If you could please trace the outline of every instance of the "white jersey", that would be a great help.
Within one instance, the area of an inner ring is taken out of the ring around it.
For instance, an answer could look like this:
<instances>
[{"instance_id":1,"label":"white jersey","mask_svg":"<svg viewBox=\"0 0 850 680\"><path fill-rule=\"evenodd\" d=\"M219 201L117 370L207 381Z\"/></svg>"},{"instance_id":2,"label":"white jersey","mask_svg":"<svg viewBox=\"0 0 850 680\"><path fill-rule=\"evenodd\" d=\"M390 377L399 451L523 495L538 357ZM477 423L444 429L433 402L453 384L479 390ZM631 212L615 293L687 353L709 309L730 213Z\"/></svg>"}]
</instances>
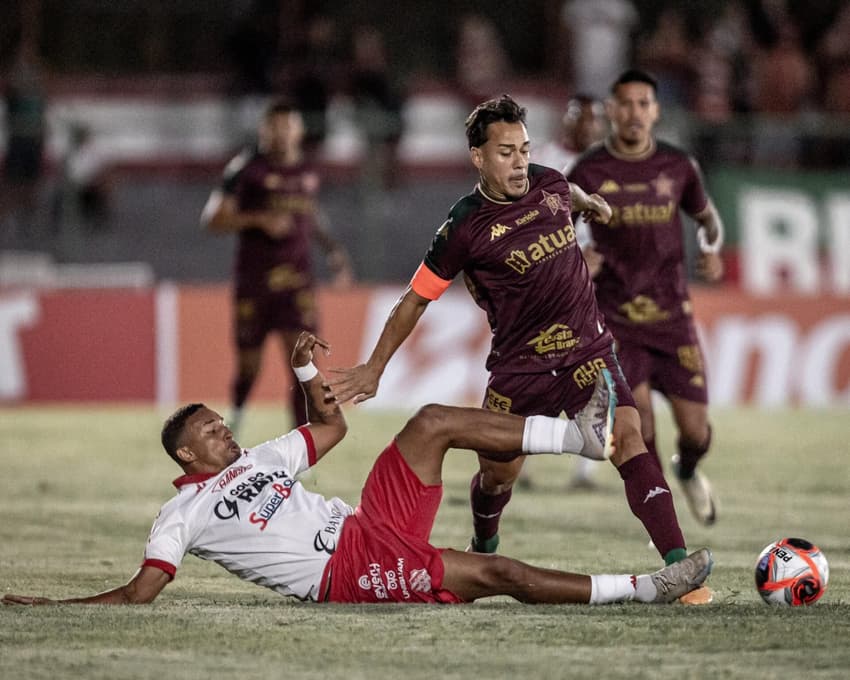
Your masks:
<instances>
[{"instance_id":1,"label":"white jersey","mask_svg":"<svg viewBox=\"0 0 850 680\"><path fill-rule=\"evenodd\" d=\"M316 601L324 568L335 550L343 522L354 509L338 498L327 499L306 489L294 477L315 463L315 450L309 429L303 427L244 452L238 460L216 475L186 475L174 481L180 492L162 507L154 523L145 552L145 565L158 567L173 576L186 553L215 562L241 578L303 600Z\"/></svg>"}]
</instances>

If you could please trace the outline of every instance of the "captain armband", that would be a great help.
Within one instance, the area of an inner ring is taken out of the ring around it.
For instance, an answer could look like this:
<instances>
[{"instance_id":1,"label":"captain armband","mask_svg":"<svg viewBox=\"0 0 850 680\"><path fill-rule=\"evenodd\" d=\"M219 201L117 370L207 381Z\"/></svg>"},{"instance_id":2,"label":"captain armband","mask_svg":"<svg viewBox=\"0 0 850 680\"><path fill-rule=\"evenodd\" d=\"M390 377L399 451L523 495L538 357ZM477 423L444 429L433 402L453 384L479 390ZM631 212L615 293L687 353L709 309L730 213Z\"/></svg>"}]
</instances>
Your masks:
<instances>
[{"instance_id":1,"label":"captain armband","mask_svg":"<svg viewBox=\"0 0 850 680\"><path fill-rule=\"evenodd\" d=\"M410 285L413 291L424 298L432 301L438 299L450 285L452 281L443 279L432 272L423 261L418 268L411 279Z\"/></svg>"}]
</instances>

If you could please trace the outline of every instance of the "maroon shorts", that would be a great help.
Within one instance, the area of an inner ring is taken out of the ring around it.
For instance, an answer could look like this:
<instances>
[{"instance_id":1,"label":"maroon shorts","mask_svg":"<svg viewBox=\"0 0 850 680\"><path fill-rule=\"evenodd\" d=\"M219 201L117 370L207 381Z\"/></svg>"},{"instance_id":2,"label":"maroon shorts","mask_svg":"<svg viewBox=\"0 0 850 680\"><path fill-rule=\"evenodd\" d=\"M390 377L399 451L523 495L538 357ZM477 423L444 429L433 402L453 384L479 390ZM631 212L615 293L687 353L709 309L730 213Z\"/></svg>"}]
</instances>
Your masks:
<instances>
[{"instance_id":1,"label":"maroon shorts","mask_svg":"<svg viewBox=\"0 0 850 680\"><path fill-rule=\"evenodd\" d=\"M482 406L487 410L507 412L523 416L542 415L557 417L563 411L570 418L587 403L594 389L597 374L600 368L607 367L610 371L616 387L619 406L634 406L635 402L612 347L583 362L546 373L519 374L495 373L490 375Z\"/></svg>"},{"instance_id":2,"label":"maroon shorts","mask_svg":"<svg viewBox=\"0 0 850 680\"><path fill-rule=\"evenodd\" d=\"M268 333L275 331L296 331L305 330L316 332L316 310L314 290L308 287L277 292L270 292L244 285L236 291L235 307L236 346L242 349L260 348Z\"/></svg>"},{"instance_id":3,"label":"maroon shorts","mask_svg":"<svg viewBox=\"0 0 850 680\"><path fill-rule=\"evenodd\" d=\"M442 485L427 486L412 472L393 441L378 457L363 488L360 504L352 515L345 520L339 544L326 569L320 592L324 601L343 603L461 603L461 598L441 588L444 574L442 551L430 545L428 541L442 496Z\"/></svg>"},{"instance_id":4,"label":"maroon shorts","mask_svg":"<svg viewBox=\"0 0 850 680\"><path fill-rule=\"evenodd\" d=\"M704 404L708 403L704 361L695 326L690 317L663 324L653 324L651 328L614 324L608 324L616 339L617 354L629 385L636 386L646 382L654 389L669 397L677 397Z\"/></svg>"}]
</instances>

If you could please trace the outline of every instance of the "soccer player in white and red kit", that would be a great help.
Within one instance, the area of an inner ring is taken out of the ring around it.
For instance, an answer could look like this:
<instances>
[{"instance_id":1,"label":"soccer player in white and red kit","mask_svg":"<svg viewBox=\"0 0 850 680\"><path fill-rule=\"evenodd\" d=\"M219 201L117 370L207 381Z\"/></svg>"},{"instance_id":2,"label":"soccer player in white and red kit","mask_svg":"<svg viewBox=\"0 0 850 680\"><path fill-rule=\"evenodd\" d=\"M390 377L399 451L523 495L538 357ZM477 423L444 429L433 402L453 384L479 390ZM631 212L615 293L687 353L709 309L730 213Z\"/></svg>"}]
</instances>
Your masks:
<instances>
[{"instance_id":1,"label":"soccer player in white and red kit","mask_svg":"<svg viewBox=\"0 0 850 680\"><path fill-rule=\"evenodd\" d=\"M494 458L511 458L517 452L577 452L584 442L569 431L563 420L538 416L527 418L475 409L431 405L421 408L377 458L364 487L356 509L337 498L327 499L302 487L296 476L313 465L344 437L347 427L341 410L332 398L312 360L314 346L327 344L305 331L296 343L291 363L306 395L310 423L284 436L248 450L241 449L219 415L202 404L185 405L167 420L161 434L164 448L185 473L175 481L179 493L162 507L151 531L140 570L124 585L92 596L62 600L66 603L91 604L145 603L152 601L173 578L186 552L213 561L239 577L301 600L346 603L461 603L492 595L508 595L527 603L671 602L701 585L713 567L711 552L705 548L652 574L581 575L534 567L512 559L436 548L428 542L442 494L441 469L448 448L487 449ZM3 604L50 604L52 599L6 594Z\"/></svg>"},{"instance_id":2,"label":"soccer player in white and red kit","mask_svg":"<svg viewBox=\"0 0 850 680\"><path fill-rule=\"evenodd\" d=\"M530 143L525 123L525 110L507 95L481 103L467 119L466 129L471 161L479 173L480 182L453 206L402 297L394 307L366 364L339 370L330 385L341 402L353 399L357 402L374 396L386 365L432 301L437 300L461 272L473 298L486 314L494 337L486 365L490 375L482 406L491 410L523 415L572 416L587 403L599 372L607 368L615 379L618 401L614 431L618 451L611 459L623 480L629 507L642 523L660 554L668 564L686 556L686 549L668 485L641 438L639 416L614 353L613 340L596 303L593 282L576 238L571 212L586 212L604 224L610 217L610 207L599 195L588 195L556 170L529 163ZM472 477L470 493L474 534L469 548L483 553L496 551L500 519L522 467L522 455L510 461L496 461L479 454L480 471Z\"/></svg>"}]
</instances>

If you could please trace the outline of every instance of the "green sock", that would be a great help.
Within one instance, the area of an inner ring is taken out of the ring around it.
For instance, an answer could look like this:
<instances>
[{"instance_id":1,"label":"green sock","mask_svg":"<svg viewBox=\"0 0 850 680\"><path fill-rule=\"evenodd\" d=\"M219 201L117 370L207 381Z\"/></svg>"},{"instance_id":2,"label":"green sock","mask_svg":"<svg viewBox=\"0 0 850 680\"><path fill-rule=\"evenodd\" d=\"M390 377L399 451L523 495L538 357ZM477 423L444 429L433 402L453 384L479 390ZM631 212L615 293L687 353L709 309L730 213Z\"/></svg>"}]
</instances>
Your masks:
<instances>
[{"instance_id":1,"label":"green sock","mask_svg":"<svg viewBox=\"0 0 850 680\"><path fill-rule=\"evenodd\" d=\"M471 542L472 550L479 553L495 553L499 544L499 536L498 533L487 539L480 539L474 536Z\"/></svg>"},{"instance_id":2,"label":"green sock","mask_svg":"<svg viewBox=\"0 0 850 680\"><path fill-rule=\"evenodd\" d=\"M667 553L664 557L665 565L669 565L682 560L687 557L687 552L685 548L674 548Z\"/></svg>"}]
</instances>

